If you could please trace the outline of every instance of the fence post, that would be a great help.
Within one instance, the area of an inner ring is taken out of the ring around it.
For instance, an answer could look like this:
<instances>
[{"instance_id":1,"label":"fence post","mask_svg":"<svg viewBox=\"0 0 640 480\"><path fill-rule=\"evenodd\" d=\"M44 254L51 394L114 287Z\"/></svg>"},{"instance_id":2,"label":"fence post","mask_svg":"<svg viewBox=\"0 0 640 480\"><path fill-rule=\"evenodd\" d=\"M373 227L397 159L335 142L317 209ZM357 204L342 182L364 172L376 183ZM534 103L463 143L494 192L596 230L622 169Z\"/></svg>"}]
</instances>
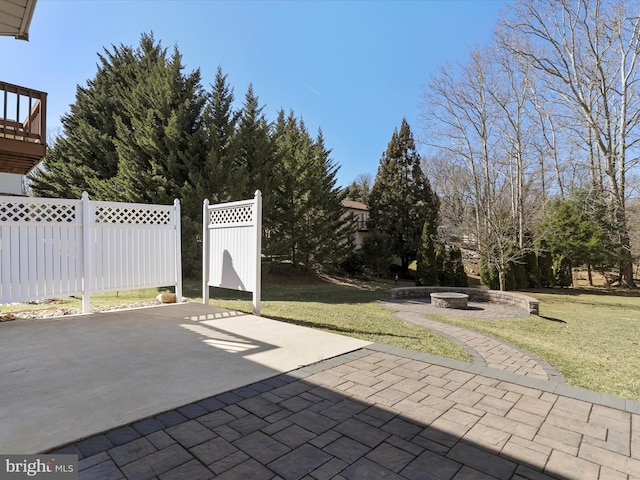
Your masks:
<instances>
[{"instance_id":1,"label":"fence post","mask_svg":"<svg viewBox=\"0 0 640 480\"><path fill-rule=\"evenodd\" d=\"M182 271L181 254L182 256L181 247L181 208L179 199L175 199L174 202L175 227L176 243L176 259L175 263L176 273L176 281L175 286L176 302L179 303L182 301Z\"/></svg>"},{"instance_id":2,"label":"fence post","mask_svg":"<svg viewBox=\"0 0 640 480\"><path fill-rule=\"evenodd\" d=\"M82 313L90 313L91 308L90 305L91 289L93 249L91 242L91 225L90 204L88 194L85 190L82 194L82 219L81 223L82 227L83 244L82 253L83 257L82 306Z\"/></svg>"},{"instance_id":3,"label":"fence post","mask_svg":"<svg viewBox=\"0 0 640 480\"><path fill-rule=\"evenodd\" d=\"M208 283L209 277L209 240L209 200L205 199L203 203L203 221L202 244L202 280L203 300L203 304L208 305L209 301L209 287Z\"/></svg>"},{"instance_id":4,"label":"fence post","mask_svg":"<svg viewBox=\"0 0 640 480\"><path fill-rule=\"evenodd\" d=\"M253 290L253 314L260 317L261 282L261 246L262 224L262 195L260 190L256 190L254 200L254 204L255 240L256 244L255 283Z\"/></svg>"}]
</instances>

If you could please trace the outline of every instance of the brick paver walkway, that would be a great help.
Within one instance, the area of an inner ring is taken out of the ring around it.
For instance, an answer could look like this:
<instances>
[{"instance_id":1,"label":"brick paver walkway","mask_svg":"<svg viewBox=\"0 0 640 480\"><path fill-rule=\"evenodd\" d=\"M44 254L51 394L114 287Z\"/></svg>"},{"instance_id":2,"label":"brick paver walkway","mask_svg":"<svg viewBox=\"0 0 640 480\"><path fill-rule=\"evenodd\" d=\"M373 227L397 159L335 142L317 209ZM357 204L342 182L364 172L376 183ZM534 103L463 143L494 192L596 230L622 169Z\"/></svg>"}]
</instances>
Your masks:
<instances>
[{"instance_id":1,"label":"brick paver walkway","mask_svg":"<svg viewBox=\"0 0 640 480\"><path fill-rule=\"evenodd\" d=\"M609 479L638 480L640 473L640 404L626 400L484 366L468 364L383 345L372 346L229 392L78 442L58 452L80 454L80 479L258 479L361 479L532 480L549 479L602 480Z\"/></svg>"},{"instance_id":2,"label":"brick paver walkway","mask_svg":"<svg viewBox=\"0 0 640 480\"><path fill-rule=\"evenodd\" d=\"M464 310L445 309L431 306L430 302L419 300L398 300L390 302L385 302L383 305L396 311L396 316L405 321L417 324L438 332L448 337L463 346L471 355L475 363L531 377L558 382L564 382L561 374L544 360L535 355L508 344L493 337L460 327L438 322L428 318L428 314L442 314L464 316L468 318L511 318L528 315L522 310L507 306L491 304L469 304L472 308Z\"/></svg>"}]
</instances>

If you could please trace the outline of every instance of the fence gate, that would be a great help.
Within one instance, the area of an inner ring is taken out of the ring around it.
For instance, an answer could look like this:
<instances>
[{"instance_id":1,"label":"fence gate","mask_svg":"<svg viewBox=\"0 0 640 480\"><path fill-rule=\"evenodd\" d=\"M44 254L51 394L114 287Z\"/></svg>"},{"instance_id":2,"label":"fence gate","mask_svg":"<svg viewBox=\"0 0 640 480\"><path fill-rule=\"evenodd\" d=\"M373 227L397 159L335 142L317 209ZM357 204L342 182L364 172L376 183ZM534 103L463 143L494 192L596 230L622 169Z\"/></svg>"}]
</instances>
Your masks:
<instances>
[{"instance_id":1,"label":"fence gate","mask_svg":"<svg viewBox=\"0 0 640 480\"><path fill-rule=\"evenodd\" d=\"M260 316L261 272L261 250L262 204L261 192L257 190L254 199L213 205L209 205L209 200L204 200L203 215L203 304L209 304L209 286L236 290L253 292L253 311L255 315Z\"/></svg>"}]
</instances>

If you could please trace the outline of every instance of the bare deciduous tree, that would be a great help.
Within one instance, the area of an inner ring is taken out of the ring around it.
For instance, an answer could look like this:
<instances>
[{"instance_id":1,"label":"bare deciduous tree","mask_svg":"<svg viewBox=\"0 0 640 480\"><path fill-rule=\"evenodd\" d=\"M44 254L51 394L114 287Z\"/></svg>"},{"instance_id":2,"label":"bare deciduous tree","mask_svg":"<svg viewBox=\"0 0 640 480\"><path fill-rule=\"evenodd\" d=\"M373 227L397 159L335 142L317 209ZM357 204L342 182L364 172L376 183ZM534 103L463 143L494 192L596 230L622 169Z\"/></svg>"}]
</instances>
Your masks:
<instances>
[{"instance_id":1,"label":"bare deciduous tree","mask_svg":"<svg viewBox=\"0 0 640 480\"><path fill-rule=\"evenodd\" d=\"M619 227L618 238L622 260L620 269L621 283L627 286L634 286L631 248L626 209L626 175L636 163L640 129L640 103L638 59L640 52L640 19L636 2L616 2L604 0L522 0L513 15L504 21L503 27L525 38L528 42L515 44L503 41L503 46L544 74L545 86L552 95L586 127L586 150L592 153L589 157L592 179L597 175L599 154L602 158L613 217ZM594 144L597 150L590 150Z\"/></svg>"}]
</instances>

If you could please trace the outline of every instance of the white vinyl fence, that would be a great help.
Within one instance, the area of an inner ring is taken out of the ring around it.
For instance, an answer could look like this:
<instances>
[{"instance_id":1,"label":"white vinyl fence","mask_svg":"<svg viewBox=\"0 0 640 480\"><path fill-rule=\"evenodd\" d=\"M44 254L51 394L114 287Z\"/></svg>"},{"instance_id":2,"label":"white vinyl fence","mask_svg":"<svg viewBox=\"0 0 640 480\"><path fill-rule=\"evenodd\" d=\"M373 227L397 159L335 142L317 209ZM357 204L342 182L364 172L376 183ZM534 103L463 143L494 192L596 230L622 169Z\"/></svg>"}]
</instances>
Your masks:
<instances>
[{"instance_id":1,"label":"white vinyl fence","mask_svg":"<svg viewBox=\"0 0 640 480\"><path fill-rule=\"evenodd\" d=\"M60 296L83 295L83 313L90 312L90 293L174 285L178 300L182 297L180 226L180 205L177 199L173 205L152 205L91 201L85 191L81 200L65 200L23 197L0 197L0 304L29 301Z\"/></svg>"},{"instance_id":2,"label":"white vinyl fence","mask_svg":"<svg viewBox=\"0 0 640 480\"><path fill-rule=\"evenodd\" d=\"M257 190L254 199L213 205L209 206L209 200L204 200L203 211L203 304L209 304L209 286L253 292L253 313L260 316L262 202L261 192Z\"/></svg>"}]
</instances>

